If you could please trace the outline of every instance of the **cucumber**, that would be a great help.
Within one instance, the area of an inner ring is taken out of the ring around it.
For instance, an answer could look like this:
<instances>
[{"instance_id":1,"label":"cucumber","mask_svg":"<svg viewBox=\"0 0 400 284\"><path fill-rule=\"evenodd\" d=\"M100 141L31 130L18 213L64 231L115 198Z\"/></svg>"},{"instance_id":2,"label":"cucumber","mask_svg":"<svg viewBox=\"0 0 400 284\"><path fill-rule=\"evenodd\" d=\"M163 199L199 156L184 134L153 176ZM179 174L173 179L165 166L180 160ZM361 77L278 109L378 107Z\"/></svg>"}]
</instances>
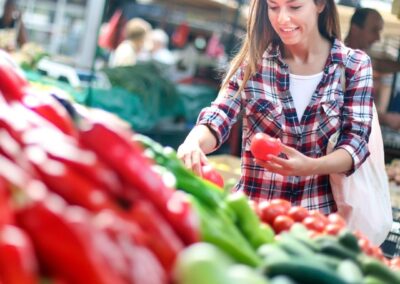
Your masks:
<instances>
[{"instance_id":1,"label":"cucumber","mask_svg":"<svg viewBox=\"0 0 400 284\"><path fill-rule=\"evenodd\" d=\"M270 279L270 284L298 284L289 278L289 277L281 275L280 276L276 276Z\"/></svg>"},{"instance_id":2,"label":"cucumber","mask_svg":"<svg viewBox=\"0 0 400 284\"><path fill-rule=\"evenodd\" d=\"M291 235L287 233L280 233L280 238L277 242L278 245L282 248L289 254L293 256L310 258L314 256L314 251L300 241L295 238Z\"/></svg>"},{"instance_id":3,"label":"cucumber","mask_svg":"<svg viewBox=\"0 0 400 284\"><path fill-rule=\"evenodd\" d=\"M339 243L355 252L356 253L361 253L361 250L358 244L358 240L356 236L349 230L348 229L344 229L339 233L338 238Z\"/></svg>"},{"instance_id":4,"label":"cucumber","mask_svg":"<svg viewBox=\"0 0 400 284\"><path fill-rule=\"evenodd\" d=\"M263 245L257 250L257 254L263 259L263 263L268 263L271 261L289 260L291 258L287 252L277 245L277 243L272 243L274 244L267 244Z\"/></svg>"},{"instance_id":5,"label":"cucumber","mask_svg":"<svg viewBox=\"0 0 400 284\"><path fill-rule=\"evenodd\" d=\"M380 279L373 276L366 276L363 281L362 284L390 284Z\"/></svg>"},{"instance_id":6,"label":"cucumber","mask_svg":"<svg viewBox=\"0 0 400 284\"><path fill-rule=\"evenodd\" d=\"M357 258L358 254L353 251L350 250L342 245L335 239L332 239L327 238L323 239L319 239L318 243L320 247L320 251L321 253L337 257L341 259L349 259L354 261L357 262Z\"/></svg>"},{"instance_id":7,"label":"cucumber","mask_svg":"<svg viewBox=\"0 0 400 284\"><path fill-rule=\"evenodd\" d=\"M321 284L348 284L345 280L332 271L322 265L320 265L316 262L312 262L301 259L291 259L284 261L278 261L270 263L266 268L265 271L269 277L275 277L273 276L283 275L287 276L295 281L300 284L312 284L316 283Z\"/></svg>"},{"instance_id":8,"label":"cucumber","mask_svg":"<svg viewBox=\"0 0 400 284\"><path fill-rule=\"evenodd\" d=\"M294 223L289 232L289 234L299 241L310 248L310 249L314 251L318 251L319 250L319 246L318 245L314 240L309 237L309 232L308 230L303 224L299 223Z\"/></svg>"},{"instance_id":9,"label":"cucumber","mask_svg":"<svg viewBox=\"0 0 400 284\"><path fill-rule=\"evenodd\" d=\"M231 280L230 284L267 284L269 283L267 278L263 275L259 273L254 269L249 267L249 266L238 264L237 264L230 267L227 272L227 277Z\"/></svg>"},{"instance_id":10,"label":"cucumber","mask_svg":"<svg viewBox=\"0 0 400 284\"><path fill-rule=\"evenodd\" d=\"M374 258L370 257L364 257L361 262L362 268L363 271L365 275L374 277L380 279L385 283L392 284L400 284L400 276L390 269L390 268L380 261Z\"/></svg>"},{"instance_id":11,"label":"cucumber","mask_svg":"<svg viewBox=\"0 0 400 284\"><path fill-rule=\"evenodd\" d=\"M342 260L334 256L332 256L320 253L316 253L313 257L315 261L319 262L319 263L323 264L330 269L334 270L335 272L337 269L337 268L342 261Z\"/></svg>"},{"instance_id":12,"label":"cucumber","mask_svg":"<svg viewBox=\"0 0 400 284\"><path fill-rule=\"evenodd\" d=\"M349 260L345 260L341 262L337 268L337 274L350 283L355 284L357 284L362 283L363 279L363 274L360 267L353 261Z\"/></svg>"}]
</instances>

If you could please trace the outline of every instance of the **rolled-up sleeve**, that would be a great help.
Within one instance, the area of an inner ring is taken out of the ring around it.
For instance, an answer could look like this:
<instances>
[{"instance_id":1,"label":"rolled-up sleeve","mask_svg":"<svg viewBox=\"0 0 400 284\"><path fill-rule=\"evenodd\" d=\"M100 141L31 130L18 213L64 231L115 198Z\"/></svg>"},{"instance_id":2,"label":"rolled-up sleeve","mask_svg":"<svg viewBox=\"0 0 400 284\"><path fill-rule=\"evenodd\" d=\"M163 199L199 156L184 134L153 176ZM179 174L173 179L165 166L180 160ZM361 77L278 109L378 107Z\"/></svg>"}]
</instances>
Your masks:
<instances>
[{"instance_id":1,"label":"rolled-up sleeve","mask_svg":"<svg viewBox=\"0 0 400 284\"><path fill-rule=\"evenodd\" d=\"M344 98L344 102L342 114L343 123L339 140L335 149L341 148L346 150L351 156L353 160L352 169L345 173L349 177L355 170L359 168L369 155L368 142L371 129L373 110L373 103L372 92L373 86L371 60L364 52L357 51L354 56L349 59L351 64L358 64L350 69L355 70L352 75L346 74L347 78L346 82L347 86Z\"/></svg>"},{"instance_id":2,"label":"rolled-up sleeve","mask_svg":"<svg viewBox=\"0 0 400 284\"><path fill-rule=\"evenodd\" d=\"M237 121L237 116L241 110L241 96L238 92L241 81L242 69L240 68L230 80L226 87L220 91L216 100L212 102L210 107L203 108L198 117L197 125L205 125L211 129L217 140L217 148L223 144L228 139L231 126Z\"/></svg>"}]
</instances>

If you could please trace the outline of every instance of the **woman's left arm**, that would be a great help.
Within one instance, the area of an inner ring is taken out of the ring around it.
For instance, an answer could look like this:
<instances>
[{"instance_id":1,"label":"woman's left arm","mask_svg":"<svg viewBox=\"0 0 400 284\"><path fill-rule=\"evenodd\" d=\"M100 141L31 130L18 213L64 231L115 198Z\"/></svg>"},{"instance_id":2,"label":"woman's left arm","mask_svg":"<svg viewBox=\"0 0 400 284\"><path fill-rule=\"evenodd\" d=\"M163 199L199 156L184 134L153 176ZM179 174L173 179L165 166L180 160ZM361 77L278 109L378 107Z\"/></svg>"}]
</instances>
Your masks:
<instances>
[{"instance_id":1,"label":"woman's left arm","mask_svg":"<svg viewBox=\"0 0 400 284\"><path fill-rule=\"evenodd\" d=\"M317 158L312 158L305 155L293 148L282 144L282 151L288 157L286 159L271 155L268 156L268 161L257 160L256 163L264 167L269 171L277 173L281 175L290 176L300 176L325 175L335 173L347 172L351 170L353 164L353 160L349 152L343 149L338 149L328 155Z\"/></svg>"}]
</instances>

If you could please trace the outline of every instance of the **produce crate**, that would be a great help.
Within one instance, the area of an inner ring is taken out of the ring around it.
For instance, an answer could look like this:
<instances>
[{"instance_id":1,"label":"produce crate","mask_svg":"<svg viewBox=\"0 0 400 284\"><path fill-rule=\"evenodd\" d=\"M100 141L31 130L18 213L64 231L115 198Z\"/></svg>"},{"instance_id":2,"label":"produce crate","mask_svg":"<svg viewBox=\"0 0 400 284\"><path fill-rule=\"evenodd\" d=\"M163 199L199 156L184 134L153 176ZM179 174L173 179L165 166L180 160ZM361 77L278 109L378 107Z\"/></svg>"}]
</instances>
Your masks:
<instances>
[{"instance_id":1,"label":"produce crate","mask_svg":"<svg viewBox=\"0 0 400 284\"><path fill-rule=\"evenodd\" d=\"M386 239L381 246L381 248L385 256L389 258L392 258L396 256L400 256L400 208L393 207L393 223L392 228L388 235Z\"/></svg>"}]
</instances>

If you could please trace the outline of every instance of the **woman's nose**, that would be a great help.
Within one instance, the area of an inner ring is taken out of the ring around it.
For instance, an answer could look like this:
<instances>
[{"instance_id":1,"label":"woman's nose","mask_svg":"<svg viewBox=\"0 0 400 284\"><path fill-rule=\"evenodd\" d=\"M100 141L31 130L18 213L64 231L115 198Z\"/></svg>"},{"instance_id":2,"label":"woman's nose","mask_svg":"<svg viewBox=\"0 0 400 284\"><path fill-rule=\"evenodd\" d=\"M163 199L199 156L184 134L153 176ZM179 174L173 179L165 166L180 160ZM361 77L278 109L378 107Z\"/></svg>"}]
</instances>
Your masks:
<instances>
[{"instance_id":1,"label":"woman's nose","mask_svg":"<svg viewBox=\"0 0 400 284\"><path fill-rule=\"evenodd\" d=\"M278 23L280 23L281 24L286 22L290 20L290 17L286 9L280 9L278 17Z\"/></svg>"}]
</instances>

